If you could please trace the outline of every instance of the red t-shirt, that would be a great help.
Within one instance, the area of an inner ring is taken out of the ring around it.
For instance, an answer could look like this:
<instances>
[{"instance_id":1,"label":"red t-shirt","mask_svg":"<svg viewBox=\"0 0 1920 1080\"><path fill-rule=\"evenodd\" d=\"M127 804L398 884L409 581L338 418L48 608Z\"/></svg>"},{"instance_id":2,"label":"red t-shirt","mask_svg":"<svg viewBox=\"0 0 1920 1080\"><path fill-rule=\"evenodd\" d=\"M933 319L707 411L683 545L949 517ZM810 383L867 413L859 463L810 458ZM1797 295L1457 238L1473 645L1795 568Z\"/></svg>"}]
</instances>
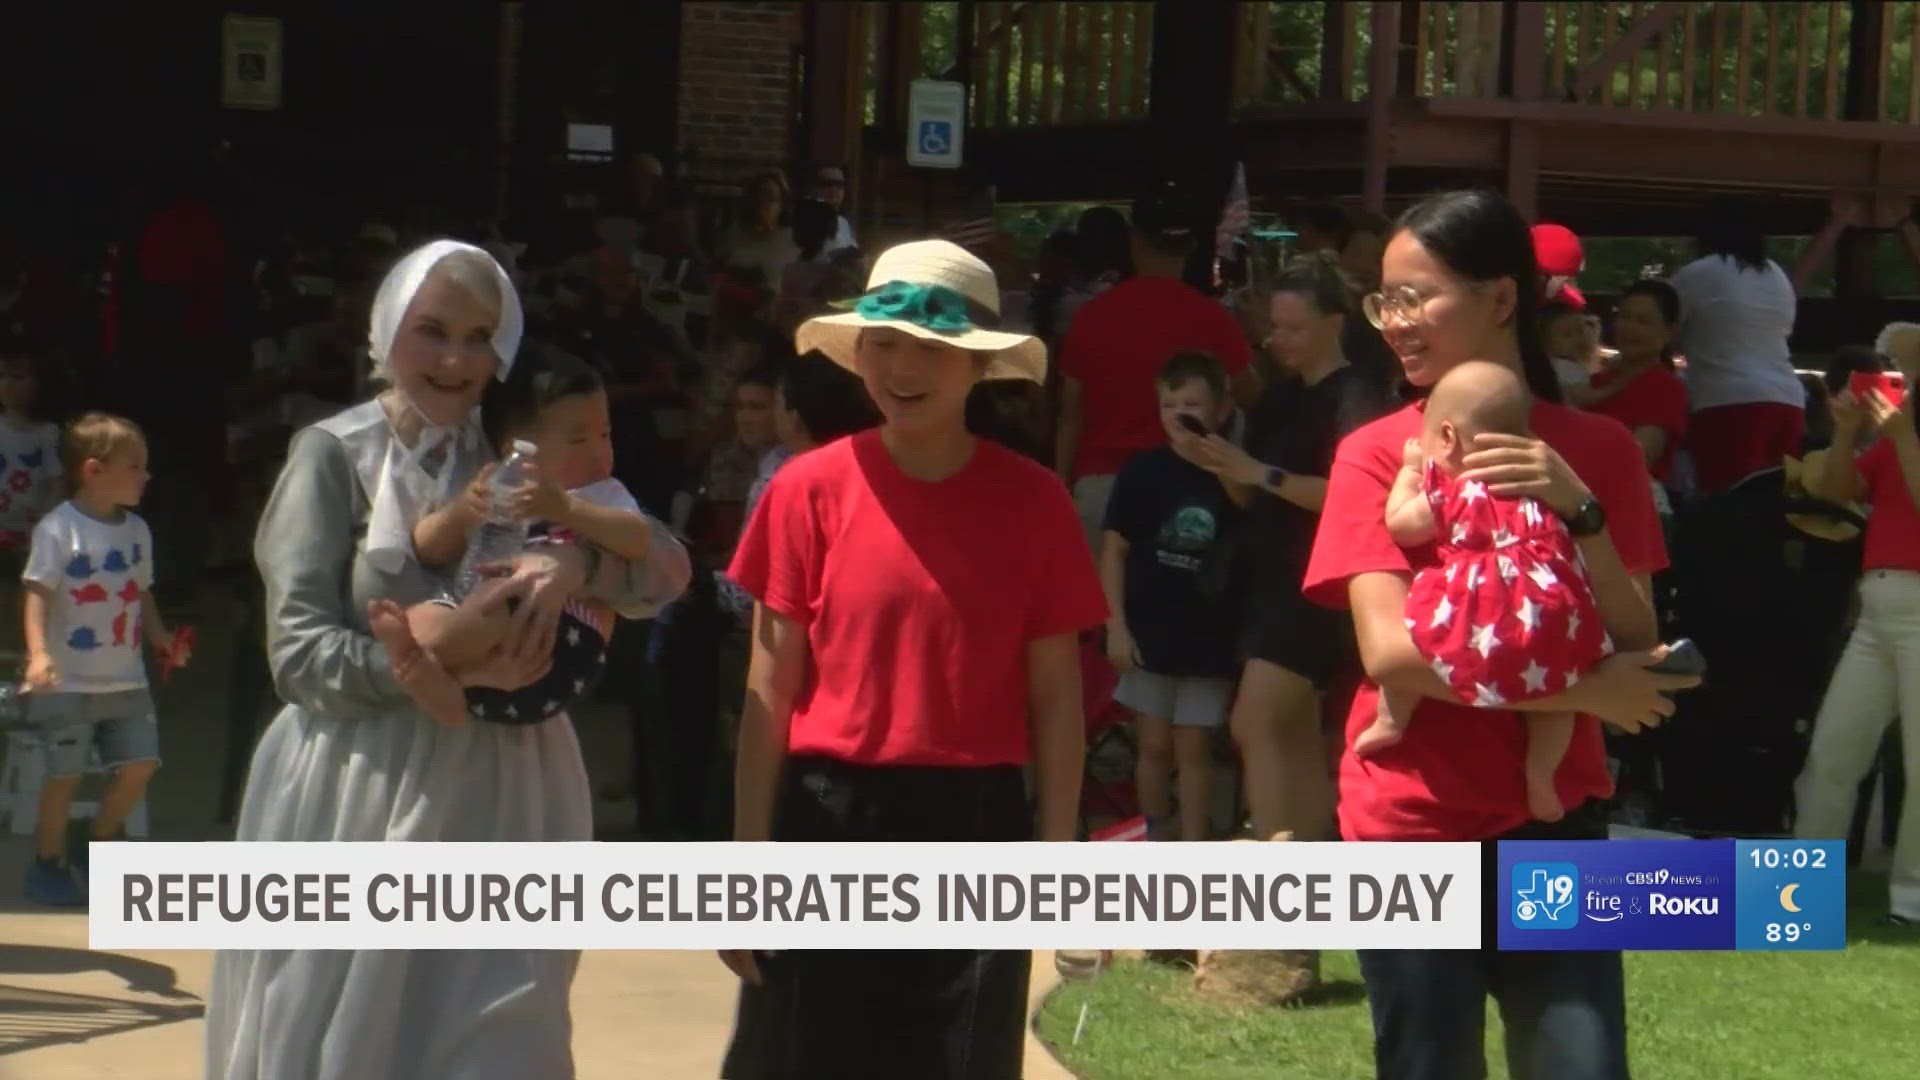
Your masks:
<instances>
[{"instance_id":1,"label":"red t-shirt","mask_svg":"<svg viewBox=\"0 0 1920 1080\"><path fill-rule=\"evenodd\" d=\"M1460 841L1490 839L1530 821L1524 785L1527 728L1520 713L1423 698L1401 743L1361 762L1351 752L1352 739L1376 719L1378 686L1365 680L1354 698L1347 722L1347 747L1341 758L1339 814L1343 836L1353 840ZM1354 431L1339 446L1303 587L1308 598L1330 607L1347 607L1349 579L1366 572L1410 573L1438 562L1432 545L1410 552L1396 545L1383 524L1386 498L1401 464L1405 441L1420 434L1422 405L1414 404ZM1616 420L1542 402L1532 412L1532 430L1560 453L1606 508L1611 536L1629 573L1648 574L1666 567L1666 551L1645 472L1621 464L1638 460L1637 446ZM1560 798L1569 807L1612 793L1599 722L1583 715L1556 778Z\"/></svg>"},{"instance_id":2,"label":"red t-shirt","mask_svg":"<svg viewBox=\"0 0 1920 1080\"><path fill-rule=\"evenodd\" d=\"M1882 436L1857 459L1856 469L1868 487L1868 501L1872 511L1864 536L1863 570L1889 569L1920 572L1920 518L1905 480L1892 438Z\"/></svg>"},{"instance_id":3,"label":"red t-shirt","mask_svg":"<svg viewBox=\"0 0 1920 1080\"><path fill-rule=\"evenodd\" d=\"M1674 454L1685 436L1688 414L1688 403L1685 384L1674 372L1663 365L1656 365L1641 372L1609 399L1591 407L1589 411L1616 418L1632 432L1644 427L1654 427L1665 433L1667 439L1665 451L1650 467L1651 476L1663 482L1669 480ZM1604 374L1593 379L1594 389L1604 388L1608 381Z\"/></svg>"},{"instance_id":4,"label":"red t-shirt","mask_svg":"<svg viewBox=\"0 0 1920 1080\"><path fill-rule=\"evenodd\" d=\"M1115 474L1133 454L1163 445L1166 439L1159 415L1155 381L1161 369L1177 351L1207 351L1221 360L1231 378L1251 364L1251 349L1239 324L1223 305L1175 279L1137 275L1107 288L1076 311L1061 350L1061 371L1081 384L1084 422L1075 453L1075 476Z\"/></svg>"},{"instance_id":5,"label":"red t-shirt","mask_svg":"<svg viewBox=\"0 0 1920 1080\"><path fill-rule=\"evenodd\" d=\"M1104 624L1108 608L1072 501L1060 479L1029 459L983 439L962 471L939 483L917 481L900 471L874 430L802 454L777 472L745 528L728 574L771 610L805 626L811 659L790 720L788 751L795 755L821 755L858 764L972 766L1024 763L1029 755L1027 646L1031 641Z\"/></svg>"}]
</instances>

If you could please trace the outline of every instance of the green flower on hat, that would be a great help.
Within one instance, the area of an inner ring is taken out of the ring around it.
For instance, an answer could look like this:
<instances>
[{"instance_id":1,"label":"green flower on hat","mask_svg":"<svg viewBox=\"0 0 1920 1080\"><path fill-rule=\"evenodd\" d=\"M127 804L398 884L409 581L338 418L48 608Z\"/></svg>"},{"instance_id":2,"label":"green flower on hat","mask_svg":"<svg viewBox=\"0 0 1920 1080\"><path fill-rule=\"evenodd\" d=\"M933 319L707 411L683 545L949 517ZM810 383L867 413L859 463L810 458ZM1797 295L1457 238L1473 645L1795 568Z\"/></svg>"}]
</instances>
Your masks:
<instances>
[{"instance_id":1,"label":"green flower on hat","mask_svg":"<svg viewBox=\"0 0 1920 1080\"><path fill-rule=\"evenodd\" d=\"M907 282L891 282L868 292L852 302L851 308L865 320L877 322L904 322L941 334L961 334L972 328L967 300L955 290L940 285L924 285Z\"/></svg>"}]
</instances>

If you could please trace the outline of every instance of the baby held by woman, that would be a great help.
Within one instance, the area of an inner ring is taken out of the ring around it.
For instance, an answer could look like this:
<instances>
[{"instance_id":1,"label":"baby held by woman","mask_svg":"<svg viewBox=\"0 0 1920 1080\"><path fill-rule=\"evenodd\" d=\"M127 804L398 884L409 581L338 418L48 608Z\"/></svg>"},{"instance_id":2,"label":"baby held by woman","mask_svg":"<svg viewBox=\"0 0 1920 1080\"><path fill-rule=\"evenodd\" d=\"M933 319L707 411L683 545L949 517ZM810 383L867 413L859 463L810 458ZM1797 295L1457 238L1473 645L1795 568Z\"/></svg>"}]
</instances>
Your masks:
<instances>
[{"instance_id":1,"label":"baby held by woman","mask_svg":"<svg viewBox=\"0 0 1920 1080\"><path fill-rule=\"evenodd\" d=\"M625 487L612 474L611 426L606 391L596 371L583 360L559 352L529 350L520 356L506 382L490 385L481 404L482 426L491 444L502 454L517 440L534 444L534 479L507 497L507 510L530 525L528 547L585 542L629 561L646 557L653 527ZM502 598L507 579L497 575L484 580L468 597L444 597L405 608L391 600L375 600L368 609L372 632L386 647L395 676L426 714L451 727L472 718L507 724L536 724L567 709L589 691L604 670L606 646L615 618L607 605L581 597L569 598L559 625L548 672L529 686L509 692L470 681L507 637L512 612ZM424 517L414 528L413 542L420 564L441 569L459 563L472 533L492 510L491 467L480 474L460 498Z\"/></svg>"},{"instance_id":2,"label":"baby held by woman","mask_svg":"<svg viewBox=\"0 0 1920 1080\"><path fill-rule=\"evenodd\" d=\"M1455 367L1434 386L1425 406L1423 434L1405 445L1403 464L1386 503L1386 523L1396 542L1408 550L1437 543L1438 563L1415 574L1404 613L1414 644L1461 701L1476 707L1499 708L1563 692L1612 652L1577 545L1558 516L1534 499L1492 495L1479 481L1461 479L1463 461L1480 433L1528 435L1533 398L1518 372L1494 363L1472 362ZM1573 713L1527 713L1526 784L1529 806L1536 819L1551 821L1564 816L1553 779L1575 731ZM1418 697L1382 690L1378 719L1355 742L1355 753L1363 757L1401 741Z\"/></svg>"}]
</instances>

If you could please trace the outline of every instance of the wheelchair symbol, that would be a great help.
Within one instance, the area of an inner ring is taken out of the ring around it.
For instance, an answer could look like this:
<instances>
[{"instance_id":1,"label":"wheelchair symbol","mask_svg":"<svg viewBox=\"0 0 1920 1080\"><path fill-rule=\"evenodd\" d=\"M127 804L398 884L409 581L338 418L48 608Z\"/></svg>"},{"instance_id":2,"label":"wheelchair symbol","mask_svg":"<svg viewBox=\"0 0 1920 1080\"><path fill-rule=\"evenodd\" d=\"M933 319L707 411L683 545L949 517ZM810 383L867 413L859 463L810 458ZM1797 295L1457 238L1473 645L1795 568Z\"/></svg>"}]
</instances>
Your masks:
<instances>
[{"instance_id":1,"label":"wheelchair symbol","mask_svg":"<svg viewBox=\"0 0 1920 1080\"><path fill-rule=\"evenodd\" d=\"M923 120L920 125L918 136L918 147L921 154L932 156L943 156L952 152L952 135L951 122L944 120Z\"/></svg>"}]
</instances>

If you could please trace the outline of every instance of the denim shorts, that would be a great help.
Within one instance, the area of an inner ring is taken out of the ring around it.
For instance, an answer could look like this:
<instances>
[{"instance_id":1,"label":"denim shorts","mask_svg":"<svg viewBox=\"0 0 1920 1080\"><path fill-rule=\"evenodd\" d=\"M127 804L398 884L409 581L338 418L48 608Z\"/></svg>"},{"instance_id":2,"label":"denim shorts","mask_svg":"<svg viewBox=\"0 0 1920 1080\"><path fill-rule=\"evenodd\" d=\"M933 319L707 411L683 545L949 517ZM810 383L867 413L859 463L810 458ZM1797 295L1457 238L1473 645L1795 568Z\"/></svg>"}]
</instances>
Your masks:
<instances>
[{"instance_id":1,"label":"denim shorts","mask_svg":"<svg viewBox=\"0 0 1920 1080\"><path fill-rule=\"evenodd\" d=\"M88 769L90 751L97 749L102 765L108 769L128 763L160 760L156 712L148 689L139 689L96 693L72 692L35 693L24 695L26 719L43 734L47 753L47 775L53 777L78 776Z\"/></svg>"}]
</instances>

